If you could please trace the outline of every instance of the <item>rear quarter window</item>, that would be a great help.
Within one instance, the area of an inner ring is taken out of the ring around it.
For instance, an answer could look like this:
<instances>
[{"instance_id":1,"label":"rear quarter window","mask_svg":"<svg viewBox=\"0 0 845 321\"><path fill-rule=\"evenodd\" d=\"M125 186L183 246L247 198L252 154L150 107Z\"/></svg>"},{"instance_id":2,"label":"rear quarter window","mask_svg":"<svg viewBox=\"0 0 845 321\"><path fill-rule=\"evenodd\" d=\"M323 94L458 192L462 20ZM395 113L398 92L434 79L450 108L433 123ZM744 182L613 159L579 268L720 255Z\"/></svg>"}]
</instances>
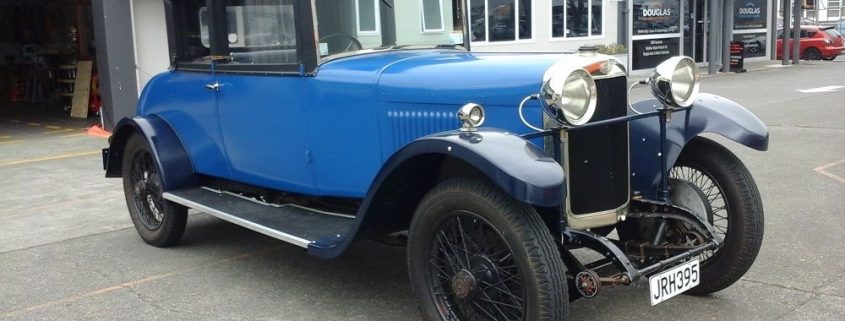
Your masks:
<instances>
[{"instance_id":1,"label":"rear quarter window","mask_svg":"<svg viewBox=\"0 0 845 321\"><path fill-rule=\"evenodd\" d=\"M824 32L834 39L838 37L841 37L841 34L831 27L831 28L824 29Z\"/></svg>"}]
</instances>

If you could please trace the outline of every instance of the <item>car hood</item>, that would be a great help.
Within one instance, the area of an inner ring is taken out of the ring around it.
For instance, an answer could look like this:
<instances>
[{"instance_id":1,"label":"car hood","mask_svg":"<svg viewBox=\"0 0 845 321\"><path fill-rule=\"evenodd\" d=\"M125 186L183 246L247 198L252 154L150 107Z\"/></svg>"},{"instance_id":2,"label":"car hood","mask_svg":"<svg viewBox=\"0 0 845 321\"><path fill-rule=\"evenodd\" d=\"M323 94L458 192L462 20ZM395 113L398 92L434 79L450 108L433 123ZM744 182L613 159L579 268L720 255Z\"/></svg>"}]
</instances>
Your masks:
<instances>
[{"instance_id":1,"label":"car hood","mask_svg":"<svg viewBox=\"0 0 845 321\"><path fill-rule=\"evenodd\" d=\"M525 97L539 92L545 72L559 61L576 61L584 58L575 54L479 53L454 50L397 50L364 54L340 59L326 63L319 68L318 76L326 75L330 76L342 72L346 80L357 79L359 83L364 75L373 81L375 93L380 101L398 103L463 104L471 101L484 105L516 105Z\"/></svg>"}]
</instances>

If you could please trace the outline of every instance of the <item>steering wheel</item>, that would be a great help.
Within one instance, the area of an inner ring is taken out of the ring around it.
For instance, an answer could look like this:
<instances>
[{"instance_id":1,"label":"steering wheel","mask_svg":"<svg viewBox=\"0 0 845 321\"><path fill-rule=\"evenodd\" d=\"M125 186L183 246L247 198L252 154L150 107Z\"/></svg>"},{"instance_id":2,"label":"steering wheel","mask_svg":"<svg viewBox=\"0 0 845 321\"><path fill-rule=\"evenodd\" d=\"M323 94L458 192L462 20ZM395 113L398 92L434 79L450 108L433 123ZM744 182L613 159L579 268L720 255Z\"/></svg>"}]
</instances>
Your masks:
<instances>
[{"instance_id":1,"label":"steering wheel","mask_svg":"<svg viewBox=\"0 0 845 321\"><path fill-rule=\"evenodd\" d=\"M349 35L341 33L335 33L320 38L319 41L321 43L325 42L330 39L336 38L340 38L346 41L346 46L344 50L333 52L334 53L345 52L353 50L359 50L364 49L358 39Z\"/></svg>"}]
</instances>

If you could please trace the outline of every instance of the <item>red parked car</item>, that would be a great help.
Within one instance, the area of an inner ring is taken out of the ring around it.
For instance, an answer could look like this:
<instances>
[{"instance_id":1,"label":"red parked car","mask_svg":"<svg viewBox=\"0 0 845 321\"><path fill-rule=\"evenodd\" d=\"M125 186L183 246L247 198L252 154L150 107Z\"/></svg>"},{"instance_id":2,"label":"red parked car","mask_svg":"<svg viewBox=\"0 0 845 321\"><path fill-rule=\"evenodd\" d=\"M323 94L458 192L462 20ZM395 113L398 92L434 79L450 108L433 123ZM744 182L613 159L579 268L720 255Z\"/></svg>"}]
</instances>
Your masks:
<instances>
[{"instance_id":1,"label":"red parked car","mask_svg":"<svg viewBox=\"0 0 845 321\"><path fill-rule=\"evenodd\" d=\"M800 33L800 58L807 60L819 60L821 59L830 60L834 59L845 50L845 46L843 43L843 36L832 26L802 26ZM782 55L783 33L782 29L778 31L778 36L776 48L776 53L777 59L781 59ZM792 41L788 41L790 48Z\"/></svg>"}]
</instances>

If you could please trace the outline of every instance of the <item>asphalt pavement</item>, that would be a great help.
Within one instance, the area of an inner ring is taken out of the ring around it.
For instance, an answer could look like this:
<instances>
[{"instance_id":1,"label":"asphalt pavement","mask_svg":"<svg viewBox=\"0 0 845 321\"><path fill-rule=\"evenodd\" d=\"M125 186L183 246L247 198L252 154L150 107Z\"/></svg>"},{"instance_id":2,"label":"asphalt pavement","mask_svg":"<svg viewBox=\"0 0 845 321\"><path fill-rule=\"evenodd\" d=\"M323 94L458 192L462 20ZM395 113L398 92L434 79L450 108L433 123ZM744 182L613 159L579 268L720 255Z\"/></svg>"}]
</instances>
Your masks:
<instances>
[{"instance_id":1,"label":"asphalt pavement","mask_svg":"<svg viewBox=\"0 0 845 321\"><path fill-rule=\"evenodd\" d=\"M311 257L299 248L229 224L202 213L191 213L183 242L174 248L158 249L141 242L129 219L119 179L104 179L99 149L106 146L106 139L87 136L83 131L89 121L73 121L57 115L35 117L33 113L15 112L0 106L0 320L420 320L409 286L403 248L370 242L355 243L347 253L334 261ZM651 308L647 288L620 287L603 290L597 298L571 303L570 320L845 320L845 178L845 59L835 61L806 62L799 66L776 68L763 66L746 73L703 77L702 91L722 95L743 104L767 123L771 134L770 151L758 152L719 138L747 164L760 188L765 208L765 235L762 249L752 269L732 287L707 297L679 296Z\"/></svg>"}]
</instances>

